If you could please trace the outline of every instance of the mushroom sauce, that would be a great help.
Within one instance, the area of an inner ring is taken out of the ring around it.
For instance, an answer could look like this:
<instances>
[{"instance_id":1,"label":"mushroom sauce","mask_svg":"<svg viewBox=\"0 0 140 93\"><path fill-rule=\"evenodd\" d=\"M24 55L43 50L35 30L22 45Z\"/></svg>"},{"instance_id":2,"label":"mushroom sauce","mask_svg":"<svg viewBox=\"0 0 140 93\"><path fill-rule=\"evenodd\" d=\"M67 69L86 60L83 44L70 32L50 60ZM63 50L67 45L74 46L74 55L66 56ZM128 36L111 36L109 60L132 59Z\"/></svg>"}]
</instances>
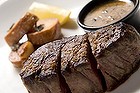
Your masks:
<instances>
[{"instance_id":1,"label":"mushroom sauce","mask_svg":"<svg viewBox=\"0 0 140 93\"><path fill-rule=\"evenodd\" d=\"M99 27L105 26L116 22L118 21L129 14L133 9L134 7L134 3L132 1L128 0L127 1L121 0L123 1L115 0L110 0L110 1L103 3L95 7L87 14L84 20L84 24L88 26Z\"/></svg>"}]
</instances>

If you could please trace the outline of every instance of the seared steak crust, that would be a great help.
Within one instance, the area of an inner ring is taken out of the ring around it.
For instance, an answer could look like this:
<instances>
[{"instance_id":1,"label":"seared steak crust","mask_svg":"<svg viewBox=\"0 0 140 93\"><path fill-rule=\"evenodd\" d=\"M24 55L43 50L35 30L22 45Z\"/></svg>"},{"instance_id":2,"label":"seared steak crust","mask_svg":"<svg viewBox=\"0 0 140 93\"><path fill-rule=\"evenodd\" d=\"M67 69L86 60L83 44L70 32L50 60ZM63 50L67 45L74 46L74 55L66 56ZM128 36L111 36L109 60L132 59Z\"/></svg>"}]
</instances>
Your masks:
<instances>
[{"instance_id":1,"label":"seared steak crust","mask_svg":"<svg viewBox=\"0 0 140 93\"><path fill-rule=\"evenodd\" d=\"M24 64L20 75L26 87L30 93L104 93L106 90L109 91L113 90L126 80L132 73L138 69L140 61L140 36L135 29L131 26L120 22L116 24L100 29L95 32L91 32L84 35L73 36L54 41L46 44L36 50L28 59Z\"/></svg>"},{"instance_id":2,"label":"seared steak crust","mask_svg":"<svg viewBox=\"0 0 140 93\"><path fill-rule=\"evenodd\" d=\"M101 70L103 75L104 75L107 86L107 90L110 91L117 87L119 85L123 82L139 67L140 57L140 36L132 26L122 23L118 23L101 29L96 31L95 33L89 33L89 40L92 48L92 52L96 58L98 65L98 69L100 69Z\"/></svg>"},{"instance_id":3,"label":"seared steak crust","mask_svg":"<svg viewBox=\"0 0 140 93\"><path fill-rule=\"evenodd\" d=\"M74 36L73 40L65 44L61 50L61 71L63 76L65 77L66 81L70 88L72 93L103 93L103 90L100 78L100 76L96 74L97 72L97 71L92 69L92 65L90 64L96 65L96 61L95 63L94 60L90 60L89 58L90 50L89 52L90 48L88 41L88 35L86 34L84 35L78 36ZM95 69L97 68L94 65Z\"/></svg>"},{"instance_id":4,"label":"seared steak crust","mask_svg":"<svg viewBox=\"0 0 140 93\"><path fill-rule=\"evenodd\" d=\"M61 43L58 39L58 41L52 42L45 45L41 47L34 52L27 61L26 61L21 73L22 79L25 84L25 85L28 85L27 87L30 92L31 93L62 93L59 85L59 81L57 65L59 60L60 54ZM25 83L27 82L28 83L29 80L32 81L33 81L37 84L32 83L28 84ZM34 86L38 87L35 89L29 88L33 86ZM26 80L27 79L30 78L30 79L28 80ZM50 92L46 92L46 90L48 91ZM29 77L33 76L32 78ZM43 90L45 91L40 91ZM38 90L39 89L41 90Z\"/></svg>"}]
</instances>

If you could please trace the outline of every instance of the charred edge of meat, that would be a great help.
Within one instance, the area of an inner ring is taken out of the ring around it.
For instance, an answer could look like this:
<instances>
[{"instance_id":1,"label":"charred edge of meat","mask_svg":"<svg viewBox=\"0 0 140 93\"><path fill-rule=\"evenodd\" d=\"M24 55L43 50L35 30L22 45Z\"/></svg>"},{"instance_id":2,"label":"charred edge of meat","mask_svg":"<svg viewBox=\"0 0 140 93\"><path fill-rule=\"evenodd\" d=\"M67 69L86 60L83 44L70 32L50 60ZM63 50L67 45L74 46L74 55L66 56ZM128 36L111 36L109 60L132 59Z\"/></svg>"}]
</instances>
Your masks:
<instances>
[{"instance_id":1,"label":"charred edge of meat","mask_svg":"<svg viewBox=\"0 0 140 93\"><path fill-rule=\"evenodd\" d=\"M65 79L61 73L61 52L60 50L60 55L58 59L59 59L58 62L57 67L58 71L57 69L59 78L60 84L60 86L62 93L72 93L68 85L69 84L67 84Z\"/></svg>"},{"instance_id":2,"label":"charred edge of meat","mask_svg":"<svg viewBox=\"0 0 140 93\"><path fill-rule=\"evenodd\" d=\"M27 81L29 77L33 79L39 79L39 77L38 77L41 72L41 68L40 67L37 71L37 72L31 74L30 76L24 77L24 74L23 76L24 73L20 73L20 75L24 80L24 82L27 78Z\"/></svg>"},{"instance_id":3,"label":"charred edge of meat","mask_svg":"<svg viewBox=\"0 0 140 93\"><path fill-rule=\"evenodd\" d=\"M121 23L114 24L100 29L95 32L88 33L90 34L93 33L94 34L94 38L95 42L93 43L97 46L94 48L94 56L96 57L100 55L104 50L106 48L110 46L110 43L116 42L117 40L123 36L124 36L126 31L124 30L129 29L126 27L128 27L125 23L119 22ZM115 38L112 38L113 37ZM97 42L98 41L100 42Z\"/></svg>"},{"instance_id":4,"label":"charred edge of meat","mask_svg":"<svg viewBox=\"0 0 140 93\"><path fill-rule=\"evenodd\" d=\"M102 86L103 90L104 93L107 89L106 82L104 77L101 71L99 71L101 70L97 68L97 62L93 54L92 55L92 50L90 44L91 43L87 40L89 47L89 55L88 53L89 57L88 55L89 58L92 70L94 71L96 75L101 81Z\"/></svg>"}]
</instances>

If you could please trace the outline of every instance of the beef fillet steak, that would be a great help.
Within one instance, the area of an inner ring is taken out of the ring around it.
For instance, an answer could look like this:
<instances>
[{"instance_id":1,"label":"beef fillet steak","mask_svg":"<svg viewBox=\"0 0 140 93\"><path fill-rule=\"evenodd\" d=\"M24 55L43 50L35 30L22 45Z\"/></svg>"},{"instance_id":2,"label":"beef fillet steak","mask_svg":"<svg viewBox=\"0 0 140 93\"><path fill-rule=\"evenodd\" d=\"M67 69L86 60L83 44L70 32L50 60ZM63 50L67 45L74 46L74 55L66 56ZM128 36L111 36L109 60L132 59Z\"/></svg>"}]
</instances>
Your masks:
<instances>
[{"instance_id":1,"label":"beef fillet steak","mask_svg":"<svg viewBox=\"0 0 140 93\"><path fill-rule=\"evenodd\" d=\"M27 89L31 93L103 93L106 91L111 91L117 87L122 83L128 79L128 77L138 69L140 60L140 36L135 29L131 26L121 22L119 23L102 28L94 32L92 32L82 35L78 35L65 38L48 43L38 48L35 52L31 54L27 61L25 62L20 74L22 80Z\"/></svg>"},{"instance_id":2,"label":"beef fillet steak","mask_svg":"<svg viewBox=\"0 0 140 93\"><path fill-rule=\"evenodd\" d=\"M107 91L111 91L112 90L118 86L126 80L139 66L140 60L140 36L137 32L132 26L122 23L118 23L101 29L96 31L97 32L89 33L89 40L92 50L92 52L96 58L97 64L98 69L100 69L105 79L107 87Z\"/></svg>"}]
</instances>

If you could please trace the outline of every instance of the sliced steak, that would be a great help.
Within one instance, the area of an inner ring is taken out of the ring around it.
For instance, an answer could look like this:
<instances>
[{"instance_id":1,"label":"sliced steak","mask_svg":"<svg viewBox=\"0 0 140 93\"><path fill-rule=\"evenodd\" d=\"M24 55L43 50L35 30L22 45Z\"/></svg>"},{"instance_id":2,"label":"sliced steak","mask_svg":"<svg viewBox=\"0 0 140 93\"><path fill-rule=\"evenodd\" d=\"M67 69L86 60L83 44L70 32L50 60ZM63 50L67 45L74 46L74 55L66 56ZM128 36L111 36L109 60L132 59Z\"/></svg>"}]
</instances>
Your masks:
<instances>
[{"instance_id":1,"label":"sliced steak","mask_svg":"<svg viewBox=\"0 0 140 93\"><path fill-rule=\"evenodd\" d=\"M139 66L140 60L140 36L135 29L131 26L120 22L120 23L115 24L98 30L96 32L90 33L89 34L89 41L92 48L92 52L94 55L97 61L98 67L102 72L106 81L107 89L107 91L110 91L114 89L126 80Z\"/></svg>"},{"instance_id":2,"label":"sliced steak","mask_svg":"<svg viewBox=\"0 0 140 93\"><path fill-rule=\"evenodd\" d=\"M20 74L25 86L26 86L29 92L32 93L70 93L70 91L67 86L63 78L63 77L60 76L60 69L58 63L59 65L60 59L60 53L61 45L62 45L60 40L59 40L52 42L45 45L44 45L35 51L24 64L24 66ZM63 87L63 91L62 89Z\"/></svg>"},{"instance_id":3,"label":"sliced steak","mask_svg":"<svg viewBox=\"0 0 140 93\"><path fill-rule=\"evenodd\" d=\"M54 41L46 44L36 50L28 59L24 64L20 75L26 87L30 93L104 93L106 90L109 91L113 90L126 80L132 73L138 69L140 61L140 36L132 26L125 24L121 22L101 29L95 32L91 32L85 35L73 36Z\"/></svg>"},{"instance_id":4,"label":"sliced steak","mask_svg":"<svg viewBox=\"0 0 140 93\"><path fill-rule=\"evenodd\" d=\"M101 79L99 75L98 76L98 71L96 69L96 63L94 63L94 60L91 60L89 59L90 55L90 49L88 41L88 37L86 33L85 35L78 36L74 36L72 40L64 45L61 51L61 70L62 74L64 77L66 81L66 82L69 86L69 89L70 87L72 93L103 93L103 89ZM93 71L92 67L92 63L95 68L94 69Z\"/></svg>"}]
</instances>

